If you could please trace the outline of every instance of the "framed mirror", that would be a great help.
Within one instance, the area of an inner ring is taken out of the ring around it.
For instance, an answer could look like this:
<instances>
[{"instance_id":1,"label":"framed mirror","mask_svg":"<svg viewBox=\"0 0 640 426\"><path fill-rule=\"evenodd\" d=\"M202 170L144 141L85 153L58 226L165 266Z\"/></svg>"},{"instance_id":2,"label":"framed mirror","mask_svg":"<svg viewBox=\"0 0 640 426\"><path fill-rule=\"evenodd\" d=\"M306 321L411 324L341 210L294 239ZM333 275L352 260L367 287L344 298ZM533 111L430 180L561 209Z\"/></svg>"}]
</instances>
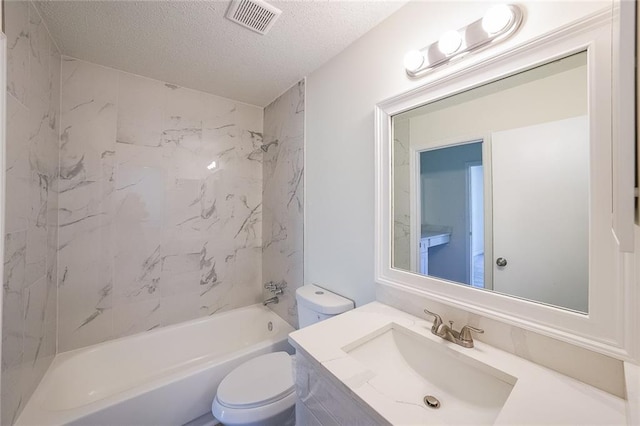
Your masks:
<instances>
[{"instance_id":1,"label":"framed mirror","mask_svg":"<svg viewBox=\"0 0 640 426\"><path fill-rule=\"evenodd\" d=\"M620 169L613 154L616 147L612 138L612 33L611 10L606 11L471 66L453 71L414 90L378 104L376 108L376 205L376 282L422 294L434 300L535 331L622 359L631 359L632 328L630 324L631 302L623 296L631 292L633 257L620 253L612 226L614 171Z\"/></svg>"}]
</instances>

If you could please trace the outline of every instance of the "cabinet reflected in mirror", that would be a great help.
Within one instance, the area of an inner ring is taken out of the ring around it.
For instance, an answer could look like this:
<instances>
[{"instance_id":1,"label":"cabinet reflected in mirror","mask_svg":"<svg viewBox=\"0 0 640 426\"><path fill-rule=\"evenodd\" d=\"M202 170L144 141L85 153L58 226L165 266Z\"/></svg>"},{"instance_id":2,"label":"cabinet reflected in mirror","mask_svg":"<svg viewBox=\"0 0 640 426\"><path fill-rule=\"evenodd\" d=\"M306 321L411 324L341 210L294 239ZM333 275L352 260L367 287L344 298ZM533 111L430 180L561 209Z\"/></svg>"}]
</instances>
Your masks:
<instances>
[{"instance_id":1,"label":"cabinet reflected in mirror","mask_svg":"<svg viewBox=\"0 0 640 426\"><path fill-rule=\"evenodd\" d=\"M431 103L393 117L392 187L394 219L392 261L393 267L467 286L480 288L584 313L588 312L589 180L589 132L587 98L587 53L582 52Z\"/></svg>"}]
</instances>

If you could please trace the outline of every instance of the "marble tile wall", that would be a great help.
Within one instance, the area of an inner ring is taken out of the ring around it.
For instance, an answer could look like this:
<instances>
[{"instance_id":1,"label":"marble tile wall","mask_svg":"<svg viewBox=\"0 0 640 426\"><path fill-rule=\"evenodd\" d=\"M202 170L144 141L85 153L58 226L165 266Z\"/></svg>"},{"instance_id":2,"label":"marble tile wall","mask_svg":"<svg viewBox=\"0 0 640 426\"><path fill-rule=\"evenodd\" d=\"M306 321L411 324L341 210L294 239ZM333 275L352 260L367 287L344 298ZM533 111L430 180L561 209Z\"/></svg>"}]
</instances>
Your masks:
<instances>
[{"instance_id":1,"label":"marble tile wall","mask_svg":"<svg viewBox=\"0 0 640 426\"><path fill-rule=\"evenodd\" d=\"M7 62L6 195L5 242L3 288L1 373L1 425L13 424L46 370L56 351L56 316L57 236L60 79L60 54L35 6L27 1L5 2L5 28L8 49Z\"/></svg>"},{"instance_id":2,"label":"marble tile wall","mask_svg":"<svg viewBox=\"0 0 640 426\"><path fill-rule=\"evenodd\" d=\"M59 298L58 351L64 351L262 301L262 237L263 109L63 56L62 71L58 286Z\"/></svg>"},{"instance_id":3,"label":"marble tile wall","mask_svg":"<svg viewBox=\"0 0 640 426\"><path fill-rule=\"evenodd\" d=\"M411 270L411 256L410 223L411 219L410 196L410 120L395 120L394 128L393 163L394 171L393 190L394 220L393 237L394 243L393 248L393 267L405 270Z\"/></svg>"},{"instance_id":4,"label":"marble tile wall","mask_svg":"<svg viewBox=\"0 0 640 426\"><path fill-rule=\"evenodd\" d=\"M263 194L263 259L262 274L264 283L271 282L279 283L285 286L283 295L279 296L280 302L269 306L279 315L297 328L297 315L295 297L295 290L303 284L303 199L304 159L303 155L304 139L305 82L302 80L267 106L264 112L264 153L263 176L264 181ZM264 290L265 299L273 295Z\"/></svg>"}]
</instances>

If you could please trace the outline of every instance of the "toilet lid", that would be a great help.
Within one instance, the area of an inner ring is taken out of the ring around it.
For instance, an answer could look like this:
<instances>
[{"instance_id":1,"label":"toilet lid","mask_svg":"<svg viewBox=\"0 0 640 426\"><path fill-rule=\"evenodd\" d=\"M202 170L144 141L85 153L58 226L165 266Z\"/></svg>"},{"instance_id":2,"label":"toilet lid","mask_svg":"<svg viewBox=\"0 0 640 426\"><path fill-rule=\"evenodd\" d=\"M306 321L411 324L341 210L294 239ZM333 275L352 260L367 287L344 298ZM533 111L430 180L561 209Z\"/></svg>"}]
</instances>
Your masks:
<instances>
[{"instance_id":1,"label":"toilet lid","mask_svg":"<svg viewBox=\"0 0 640 426\"><path fill-rule=\"evenodd\" d=\"M222 405L232 408L251 408L268 404L281 399L292 392L294 388L291 359L289 354L285 352L276 352L259 356L244 363L236 368L223 379L217 391L217 399Z\"/></svg>"}]
</instances>

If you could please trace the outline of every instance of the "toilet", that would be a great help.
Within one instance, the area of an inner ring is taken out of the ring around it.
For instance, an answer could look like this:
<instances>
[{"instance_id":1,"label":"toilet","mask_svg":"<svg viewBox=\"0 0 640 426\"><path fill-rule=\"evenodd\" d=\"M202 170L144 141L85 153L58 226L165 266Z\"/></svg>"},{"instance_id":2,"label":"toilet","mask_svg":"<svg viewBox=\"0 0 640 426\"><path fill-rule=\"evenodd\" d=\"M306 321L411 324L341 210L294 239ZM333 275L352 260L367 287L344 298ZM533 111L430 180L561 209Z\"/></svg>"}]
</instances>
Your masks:
<instances>
[{"instance_id":1,"label":"toilet","mask_svg":"<svg viewBox=\"0 0 640 426\"><path fill-rule=\"evenodd\" d=\"M259 356L242 364L230 372L222 381L218 388L216 396L212 404L212 413L224 426L295 426L295 392L291 356L286 352L275 352ZM305 327L355 308L352 301L315 285L306 285L297 289L296 294L299 324L300 328Z\"/></svg>"}]
</instances>

